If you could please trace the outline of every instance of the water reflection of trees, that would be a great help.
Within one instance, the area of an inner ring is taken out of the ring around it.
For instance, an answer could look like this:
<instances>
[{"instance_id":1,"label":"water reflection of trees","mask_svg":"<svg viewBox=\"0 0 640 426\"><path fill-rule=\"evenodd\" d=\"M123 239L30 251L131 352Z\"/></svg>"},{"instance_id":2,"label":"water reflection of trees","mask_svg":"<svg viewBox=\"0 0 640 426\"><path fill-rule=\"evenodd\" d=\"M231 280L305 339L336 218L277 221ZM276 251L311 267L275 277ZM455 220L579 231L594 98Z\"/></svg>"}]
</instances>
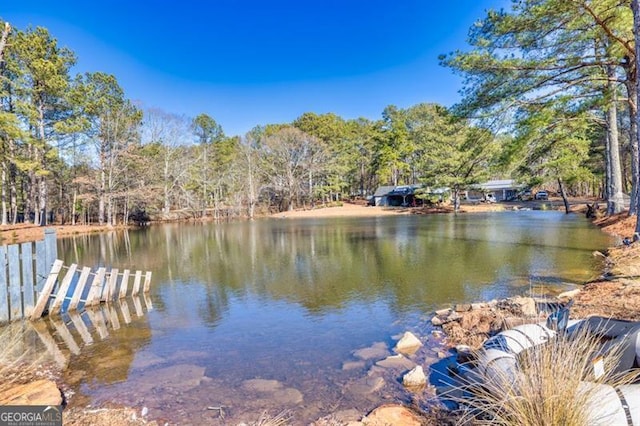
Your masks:
<instances>
[{"instance_id":1,"label":"water reflection of trees","mask_svg":"<svg viewBox=\"0 0 640 426\"><path fill-rule=\"evenodd\" d=\"M62 253L72 253L79 264L97 263L125 268L148 269L154 272L154 283L161 285L195 285L203 287L203 303L199 304L200 315L212 324L216 323L232 297L252 295L298 303L313 313L342 308L352 300L364 301L387 300L392 309L434 305L467 298L478 287L519 277L524 280L553 271L558 280L577 281L588 278L586 273L592 266L589 251L607 245L604 237L578 220L565 220L550 212L527 215L449 216L328 220L321 221L269 220L224 224L187 224L162 226L128 233L115 233L61 240Z\"/></svg>"}]
</instances>

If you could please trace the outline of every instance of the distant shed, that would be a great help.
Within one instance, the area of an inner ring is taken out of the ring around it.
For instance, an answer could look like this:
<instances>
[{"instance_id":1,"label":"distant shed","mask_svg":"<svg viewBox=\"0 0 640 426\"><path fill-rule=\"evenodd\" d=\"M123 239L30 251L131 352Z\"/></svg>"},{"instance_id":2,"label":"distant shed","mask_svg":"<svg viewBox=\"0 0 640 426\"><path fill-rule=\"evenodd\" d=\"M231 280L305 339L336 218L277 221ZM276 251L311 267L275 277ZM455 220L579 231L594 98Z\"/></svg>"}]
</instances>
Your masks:
<instances>
[{"instance_id":1,"label":"distant shed","mask_svg":"<svg viewBox=\"0 0 640 426\"><path fill-rule=\"evenodd\" d=\"M388 196L395 188L395 186L379 186L373 195L370 204L376 206L388 206L389 204Z\"/></svg>"},{"instance_id":2,"label":"distant shed","mask_svg":"<svg viewBox=\"0 0 640 426\"><path fill-rule=\"evenodd\" d=\"M414 206L420 204L421 200L416 199L415 194L415 190L421 187L420 185L403 185L399 186L380 186L376 191L372 197L369 204L377 206L388 206L399 207Z\"/></svg>"}]
</instances>

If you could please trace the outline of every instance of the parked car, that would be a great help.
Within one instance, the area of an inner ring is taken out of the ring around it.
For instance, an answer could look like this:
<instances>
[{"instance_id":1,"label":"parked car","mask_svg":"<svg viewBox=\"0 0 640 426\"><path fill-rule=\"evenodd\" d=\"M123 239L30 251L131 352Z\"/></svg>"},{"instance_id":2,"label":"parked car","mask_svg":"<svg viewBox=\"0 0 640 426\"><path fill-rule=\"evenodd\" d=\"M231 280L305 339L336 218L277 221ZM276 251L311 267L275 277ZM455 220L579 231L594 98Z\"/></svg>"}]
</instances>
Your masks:
<instances>
[{"instance_id":1,"label":"parked car","mask_svg":"<svg viewBox=\"0 0 640 426\"><path fill-rule=\"evenodd\" d=\"M529 201L533 199L532 192L529 190L522 190L518 195L518 199L522 200L523 201Z\"/></svg>"},{"instance_id":2,"label":"parked car","mask_svg":"<svg viewBox=\"0 0 640 426\"><path fill-rule=\"evenodd\" d=\"M535 194L535 199L538 200L548 200L548 192L543 190L539 191Z\"/></svg>"},{"instance_id":3,"label":"parked car","mask_svg":"<svg viewBox=\"0 0 640 426\"><path fill-rule=\"evenodd\" d=\"M496 201L496 199L493 193L489 193L484 195L484 201L487 203L495 203Z\"/></svg>"}]
</instances>

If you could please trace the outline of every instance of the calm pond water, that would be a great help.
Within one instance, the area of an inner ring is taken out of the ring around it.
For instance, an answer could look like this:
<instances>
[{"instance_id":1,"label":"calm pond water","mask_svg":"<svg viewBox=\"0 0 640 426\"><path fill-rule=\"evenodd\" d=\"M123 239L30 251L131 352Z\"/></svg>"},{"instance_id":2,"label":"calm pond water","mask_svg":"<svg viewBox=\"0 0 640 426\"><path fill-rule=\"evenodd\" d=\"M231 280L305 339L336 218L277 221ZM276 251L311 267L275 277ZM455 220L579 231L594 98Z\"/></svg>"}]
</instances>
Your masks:
<instances>
[{"instance_id":1,"label":"calm pond water","mask_svg":"<svg viewBox=\"0 0 640 426\"><path fill-rule=\"evenodd\" d=\"M181 424L218 424L257 420L263 411L273 415L288 409L294 424L305 424L331 412L353 409L363 413L386 401L411 399L400 385L402 370L371 369L389 351L400 334L409 329L428 343L414 358L424 364L436 360L437 340L431 335L430 312L453 303L498 298L548 288L563 289L598 275L601 265L591 252L609 246L614 242L579 216L552 212L525 211L487 214L437 215L309 220L259 220L251 223L166 225L122 234L82 236L58 241L62 260L88 266L102 265L153 271L150 298L154 309L101 339L95 335L93 343L70 355L70 367L65 377L76 392L70 402L75 405L124 404L149 409L149 416ZM354 351L368 347L371 357Z\"/></svg>"}]
</instances>

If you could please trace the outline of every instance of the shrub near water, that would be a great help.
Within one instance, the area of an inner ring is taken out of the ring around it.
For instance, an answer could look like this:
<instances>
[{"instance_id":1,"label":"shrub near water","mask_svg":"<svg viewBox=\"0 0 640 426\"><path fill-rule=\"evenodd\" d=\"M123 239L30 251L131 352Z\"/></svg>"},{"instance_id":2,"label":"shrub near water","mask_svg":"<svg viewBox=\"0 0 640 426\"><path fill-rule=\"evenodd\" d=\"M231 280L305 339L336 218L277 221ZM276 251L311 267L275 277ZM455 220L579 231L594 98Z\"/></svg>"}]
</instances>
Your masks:
<instances>
[{"instance_id":1,"label":"shrub near water","mask_svg":"<svg viewBox=\"0 0 640 426\"><path fill-rule=\"evenodd\" d=\"M621 346L617 345L603 355L605 374L597 379L594 374L594 356L602 346L598 337L580 332L570 337L561 335L546 344L534 347L519 355L520 370L515 378L506 377L497 377L484 386L474 389L472 398L463 400L464 404L470 407L475 418L471 421L471 414L464 417L460 423L489 424L493 425L544 426L552 425L579 426L593 425L595 419L603 424L611 424L598 411L598 402L602 399L601 386L588 386L583 382L614 386L632 383L637 380L640 375L637 371L621 375L611 373L621 356Z\"/></svg>"}]
</instances>

